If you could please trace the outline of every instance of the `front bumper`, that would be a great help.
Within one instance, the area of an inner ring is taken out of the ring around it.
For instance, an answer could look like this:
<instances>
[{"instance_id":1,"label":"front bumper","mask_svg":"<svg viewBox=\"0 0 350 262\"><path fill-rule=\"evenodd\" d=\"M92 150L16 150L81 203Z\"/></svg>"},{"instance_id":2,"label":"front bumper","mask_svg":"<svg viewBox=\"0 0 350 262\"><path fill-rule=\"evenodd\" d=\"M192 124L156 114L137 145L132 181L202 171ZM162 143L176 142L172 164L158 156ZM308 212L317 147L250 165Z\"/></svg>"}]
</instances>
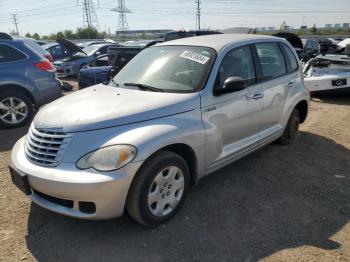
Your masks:
<instances>
[{"instance_id":1,"label":"front bumper","mask_svg":"<svg viewBox=\"0 0 350 262\"><path fill-rule=\"evenodd\" d=\"M80 170L75 167L75 163L62 163L58 166L53 168L39 166L32 163L26 158L24 151L24 145L25 139L23 136L15 145L12 151L11 158L11 167L19 173L23 175L27 175L29 184L33 192L29 196L33 202L49 210L65 215L73 217L96 220L117 217L123 214L127 194L133 178L142 163L142 162L131 163L121 169L111 172L102 173L91 170ZM81 208L83 203L93 203L95 207L94 212ZM66 204L71 202L71 206Z\"/></svg>"}]
</instances>

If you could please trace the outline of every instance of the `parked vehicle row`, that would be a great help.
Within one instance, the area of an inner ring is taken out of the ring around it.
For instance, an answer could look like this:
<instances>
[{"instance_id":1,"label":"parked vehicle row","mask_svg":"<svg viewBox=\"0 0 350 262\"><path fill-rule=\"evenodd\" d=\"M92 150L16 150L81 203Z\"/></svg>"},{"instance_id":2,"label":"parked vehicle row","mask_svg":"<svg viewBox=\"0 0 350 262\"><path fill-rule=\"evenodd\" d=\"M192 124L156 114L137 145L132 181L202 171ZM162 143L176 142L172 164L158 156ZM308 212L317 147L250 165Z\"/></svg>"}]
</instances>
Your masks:
<instances>
[{"instance_id":1,"label":"parked vehicle row","mask_svg":"<svg viewBox=\"0 0 350 262\"><path fill-rule=\"evenodd\" d=\"M108 85L101 84L84 89L59 99L42 108L35 117L27 136L20 139L12 149L10 170L14 184L24 192L32 201L49 210L72 217L88 219L105 219L120 216L126 210L137 221L146 225L156 225L166 222L175 215L182 205L191 185L195 185L201 178L277 139L283 144L292 143L296 138L299 125L305 121L308 111L309 93L303 84L303 77L296 53L288 42L281 38L252 35L238 35L222 34L181 39L162 43L144 49L120 70Z\"/></svg>"}]
</instances>

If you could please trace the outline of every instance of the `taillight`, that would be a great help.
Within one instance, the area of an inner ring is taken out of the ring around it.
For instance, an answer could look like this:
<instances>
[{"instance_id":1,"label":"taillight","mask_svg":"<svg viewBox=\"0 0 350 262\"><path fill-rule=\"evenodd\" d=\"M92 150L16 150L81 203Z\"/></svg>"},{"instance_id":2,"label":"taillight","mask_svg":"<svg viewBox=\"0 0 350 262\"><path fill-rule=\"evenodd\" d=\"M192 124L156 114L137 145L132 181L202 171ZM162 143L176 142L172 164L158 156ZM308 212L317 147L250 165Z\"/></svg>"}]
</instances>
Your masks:
<instances>
[{"instance_id":1,"label":"taillight","mask_svg":"<svg viewBox=\"0 0 350 262\"><path fill-rule=\"evenodd\" d=\"M54 72L55 70L55 69L51 63L47 60L43 60L39 62L34 64L35 67L44 71Z\"/></svg>"},{"instance_id":2,"label":"taillight","mask_svg":"<svg viewBox=\"0 0 350 262\"><path fill-rule=\"evenodd\" d=\"M46 58L51 62L53 62L53 58L52 58L51 54L45 54L45 58Z\"/></svg>"}]
</instances>

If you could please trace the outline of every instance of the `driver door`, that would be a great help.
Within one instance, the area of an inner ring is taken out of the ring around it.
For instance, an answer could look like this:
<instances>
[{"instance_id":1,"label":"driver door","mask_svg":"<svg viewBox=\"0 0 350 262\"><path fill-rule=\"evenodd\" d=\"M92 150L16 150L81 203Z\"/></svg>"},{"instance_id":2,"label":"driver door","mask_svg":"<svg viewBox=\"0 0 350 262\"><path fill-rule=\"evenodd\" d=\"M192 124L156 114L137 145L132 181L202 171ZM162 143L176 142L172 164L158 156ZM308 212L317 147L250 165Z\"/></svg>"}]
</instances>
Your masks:
<instances>
[{"instance_id":1,"label":"driver door","mask_svg":"<svg viewBox=\"0 0 350 262\"><path fill-rule=\"evenodd\" d=\"M253 57L250 46L246 45L231 50L224 56L218 70L214 88L222 88L225 80L229 77L239 77L246 80L246 87L242 90L219 95L209 94L206 100L203 101L202 116L203 122L206 129L207 145L207 160L208 172L213 171L230 162L248 153L257 147L260 141L259 133L261 128L263 101L263 94L261 88L257 82Z\"/></svg>"}]
</instances>

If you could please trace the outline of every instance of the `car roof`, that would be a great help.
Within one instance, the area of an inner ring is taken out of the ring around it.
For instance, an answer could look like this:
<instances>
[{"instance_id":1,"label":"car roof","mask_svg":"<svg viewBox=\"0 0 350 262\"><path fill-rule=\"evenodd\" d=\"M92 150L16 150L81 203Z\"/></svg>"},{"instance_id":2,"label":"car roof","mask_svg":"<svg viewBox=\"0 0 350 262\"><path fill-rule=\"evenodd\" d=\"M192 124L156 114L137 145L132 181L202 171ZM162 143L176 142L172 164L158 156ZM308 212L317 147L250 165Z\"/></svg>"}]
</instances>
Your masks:
<instances>
[{"instance_id":1,"label":"car roof","mask_svg":"<svg viewBox=\"0 0 350 262\"><path fill-rule=\"evenodd\" d=\"M115 45L118 43L102 43L98 44L93 44L89 46L98 47L102 47L108 45Z\"/></svg>"},{"instance_id":2,"label":"car roof","mask_svg":"<svg viewBox=\"0 0 350 262\"><path fill-rule=\"evenodd\" d=\"M56 42L50 42L52 43L48 43L41 46L44 48L45 50L45 48L49 48L55 46L56 46L60 45Z\"/></svg>"},{"instance_id":3,"label":"car roof","mask_svg":"<svg viewBox=\"0 0 350 262\"><path fill-rule=\"evenodd\" d=\"M274 40L281 41L285 40L277 37L275 37L262 35L250 34L216 34L212 35L208 35L191 37L178 39L158 44L157 46L176 45L202 46L211 48L217 51L221 50L224 47L230 44L235 42L239 42L249 40L265 40L269 41Z\"/></svg>"}]
</instances>

